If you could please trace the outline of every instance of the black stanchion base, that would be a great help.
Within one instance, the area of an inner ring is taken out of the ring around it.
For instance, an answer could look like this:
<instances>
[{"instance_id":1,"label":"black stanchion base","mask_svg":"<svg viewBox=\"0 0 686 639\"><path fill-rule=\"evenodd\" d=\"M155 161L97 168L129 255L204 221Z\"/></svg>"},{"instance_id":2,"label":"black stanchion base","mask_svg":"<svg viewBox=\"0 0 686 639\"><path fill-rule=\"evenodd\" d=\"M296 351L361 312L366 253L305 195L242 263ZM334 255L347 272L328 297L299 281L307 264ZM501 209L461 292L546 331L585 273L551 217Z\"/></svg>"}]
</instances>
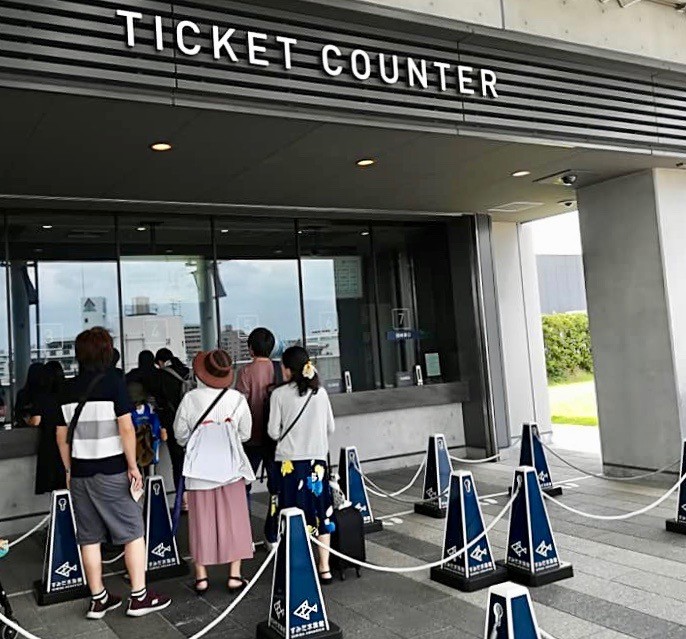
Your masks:
<instances>
[{"instance_id":1,"label":"black stanchion base","mask_svg":"<svg viewBox=\"0 0 686 639\"><path fill-rule=\"evenodd\" d=\"M146 581L151 582L155 582L174 578L188 575L190 572L189 564L182 559L180 564L176 566L172 566L151 570L146 572Z\"/></svg>"},{"instance_id":2,"label":"black stanchion base","mask_svg":"<svg viewBox=\"0 0 686 639\"><path fill-rule=\"evenodd\" d=\"M276 630L269 627L268 622L267 621L258 623L256 629L256 639L283 639L283 635ZM314 634L308 635L308 638L313 639L342 639L343 634L340 628L336 625L330 622L329 621L330 628L328 631L324 631Z\"/></svg>"},{"instance_id":3,"label":"black stanchion base","mask_svg":"<svg viewBox=\"0 0 686 639\"><path fill-rule=\"evenodd\" d=\"M415 513L438 519L444 519L447 515L447 508L440 508L436 502L418 502L414 504L414 511Z\"/></svg>"},{"instance_id":4,"label":"black stanchion base","mask_svg":"<svg viewBox=\"0 0 686 639\"><path fill-rule=\"evenodd\" d=\"M563 491L562 487L556 486L551 487L553 488L541 488L541 491L551 497L557 497L563 495ZM512 496L512 488L511 485L508 489L508 496Z\"/></svg>"},{"instance_id":5,"label":"black stanchion base","mask_svg":"<svg viewBox=\"0 0 686 639\"><path fill-rule=\"evenodd\" d=\"M431 568L430 575L431 580L464 592L475 592L509 580L508 569L501 565L496 565L495 570L489 572L481 575L466 578L444 568L440 567Z\"/></svg>"},{"instance_id":6,"label":"black stanchion base","mask_svg":"<svg viewBox=\"0 0 686 639\"><path fill-rule=\"evenodd\" d=\"M51 593L46 592L42 579L34 582L33 587L33 591L34 597L38 606L48 606L86 598L90 597L91 593L87 586L78 587Z\"/></svg>"},{"instance_id":7,"label":"black stanchion base","mask_svg":"<svg viewBox=\"0 0 686 639\"><path fill-rule=\"evenodd\" d=\"M675 519L667 519L666 522L666 531L686 535L686 523L678 521Z\"/></svg>"},{"instance_id":8,"label":"black stanchion base","mask_svg":"<svg viewBox=\"0 0 686 639\"><path fill-rule=\"evenodd\" d=\"M572 564L563 562L558 568L548 570L544 572L533 574L525 570L521 570L507 565L505 561L498 561L498 565L507 567L509 580L527 587L537 587L574 577Z\"/></svg>"},{"instance_id":9,"label":"black stanchion base","mask_svg":"<svg viewBox=\"0 0 686 639\"><path fill-rule=\"evenodd\" d=\"M374 520L370 522L365 524L364 525L364 531L365 535L366 535L382 531L383 529L383 522L380 520Z\"/></svg>"}]
</instances>

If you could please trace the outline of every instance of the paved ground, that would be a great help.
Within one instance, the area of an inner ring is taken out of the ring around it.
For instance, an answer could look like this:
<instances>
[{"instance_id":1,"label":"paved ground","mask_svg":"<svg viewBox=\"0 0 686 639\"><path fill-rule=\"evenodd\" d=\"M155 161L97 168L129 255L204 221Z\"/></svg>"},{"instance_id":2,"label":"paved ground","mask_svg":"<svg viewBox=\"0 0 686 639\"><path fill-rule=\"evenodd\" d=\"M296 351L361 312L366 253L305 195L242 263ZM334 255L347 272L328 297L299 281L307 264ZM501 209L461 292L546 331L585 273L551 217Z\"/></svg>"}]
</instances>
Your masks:
<instances>
[{"instance_id":1,"label":"paved ground","mask_svg":"<svg viewBox=\"0 0 686 639\"><path fill-rule=\"evenodd\" d=\"M686 638L686 537L670 535L664 529L664 519L673 515L674 498L650 513L626 522L599 522L579 518L553 506L549 508L561 556L575 565L575 578L531 591L541 627L558 639ZM483 636L486 593L463 594L429 581L427 571L403 576L364 571L362 578L338 582L324 591L330 618L342 627L346 637L452 639ZM18 618L30 630L43 638L144 639L188 637L212 620L232 599L222 588L222 574L215 571L214 589L201 599L191 592L189 578L158 585L175 597L174 606L163 614L130 621L119 610L100 623L83 620L84 601L38 610L27 591L41 572L42 551L39 538L31 539L0 564L0 576L12 596ZM368 538L368 559L377 564L399 566L439 559L443 522L408 513L411 505L375 499L375 515L385 518L386 529ZM594 479L578 479L580 474L551 459L553 479L566 485L564 502L597 513L615 513L634 510L653 501L675 481L673 476L638 484L618 483ZM266 618L271 569L229 619L207 636L240 639L254 637L256 623ZM502 463L473 467L487 520L501 510L518 452L514 449ZM376 474L375 479L390 490L402 486L412 476L414 468ZM504 519L490 535L496 556L503 557L508 522ZM599 464L593 455L576 451L563 451L576 464L598 472ZM120 576L113 575L106 580L111 589L124 594L126 587ZM244 573L251 575L265 555L261 551Z\"/></svg>"}]
</instances>

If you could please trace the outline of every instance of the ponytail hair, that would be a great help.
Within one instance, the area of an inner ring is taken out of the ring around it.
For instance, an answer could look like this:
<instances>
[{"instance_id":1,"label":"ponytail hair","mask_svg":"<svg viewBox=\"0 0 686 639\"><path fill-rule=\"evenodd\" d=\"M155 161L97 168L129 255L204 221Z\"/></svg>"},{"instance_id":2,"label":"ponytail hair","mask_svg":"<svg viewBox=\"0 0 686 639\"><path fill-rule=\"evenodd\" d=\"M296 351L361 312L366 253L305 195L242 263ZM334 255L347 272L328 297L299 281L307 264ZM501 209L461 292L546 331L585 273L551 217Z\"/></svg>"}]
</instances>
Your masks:
<instances>
[{"instance_id":1,"label":"ponytail hair","mask_svg":"<svg viewBox=\"0 0 686 639\"><path fill-rule=\"evenodd\" d=\"M291 381L297 385L300 396L304 396L309 390L316 394L320 387L320 379L315 367L310 360L308 352L302 346L291 346L283 353L282 360L283 364L291 373Z\"/></svg>"}]
</instances>

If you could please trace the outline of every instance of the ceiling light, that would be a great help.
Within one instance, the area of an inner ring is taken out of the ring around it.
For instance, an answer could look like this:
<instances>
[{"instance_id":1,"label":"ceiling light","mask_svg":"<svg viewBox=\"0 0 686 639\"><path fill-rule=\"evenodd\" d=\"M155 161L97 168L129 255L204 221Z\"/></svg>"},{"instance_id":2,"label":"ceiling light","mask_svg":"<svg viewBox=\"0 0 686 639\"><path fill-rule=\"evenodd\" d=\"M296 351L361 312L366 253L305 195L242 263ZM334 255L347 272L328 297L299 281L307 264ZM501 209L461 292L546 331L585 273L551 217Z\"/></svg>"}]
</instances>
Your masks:
<instances>
[{"instance_id":1,"label":"ceiling light","mask_svg":"<svg viewBox=\"0 0 686 639\"><path fill-rule=\"evenodd\" d=\"M172 150L172 145L166 142L157 142L150 145L150 149L156 152L166 152Z\"/></svg>"},{"instance_id":2,"label":"ceiling light","mask_svg":"<svg viewBox=\"0 0 686 639\"><path fill-rule=\"evenodd\" d=\"M365 236L365 237L370 235L370 232L368 231L362 231L361 234L361 236Z\"/></svg>"},{"instance_id":3,"label":"ceiling light","mask_svg":"<svg viewBox=\"0 0 686 639\"><path fill-rule=\"evenodd\" d=\"M147 230L147 227L143 226L138 226L136 230L140 232L143 232Z\"/></svg>"},{"instance_id":4,"label":"ceiling light","mask_svg":"<svg viewBox=\"0 0 686 639\"><path fill-rule=\"evenodd\" d=\"M358 167L362 167L362 168L371 166L375 164L376 160L369 158L365 158L357 161L356 163Z\"/></svg>"},{"instance_id":5,"label":"ceiling light","mask_svg":"<svg viewBox=\"0 0 686 639\"><path fill-rule=\"evenodd\" d=\"M53 228L53 225L47 224L42 225L42 227L43 229L48 230Z\"/></svg>"},{"instance_id":6,"label":"ceiling light","mask_svg":"<svg viewBox=\"0 0 686 639\"><path fill-rule=\"evenodd\" d=\"M221 233L224 234L225 234L229 233L229 229L221 229Z\"/></svg>"},{"instance_id":7,"label":"ceiling light","mask_svg":"<svg viewBox=\"0 0 686 639\"><path fill-rule=\"evenodd\" d=\"M530 171L524 170L518 170L520 171L516 171L511 174L512 177L524 177L530 175Z\"/></svg>"}]
</instances>

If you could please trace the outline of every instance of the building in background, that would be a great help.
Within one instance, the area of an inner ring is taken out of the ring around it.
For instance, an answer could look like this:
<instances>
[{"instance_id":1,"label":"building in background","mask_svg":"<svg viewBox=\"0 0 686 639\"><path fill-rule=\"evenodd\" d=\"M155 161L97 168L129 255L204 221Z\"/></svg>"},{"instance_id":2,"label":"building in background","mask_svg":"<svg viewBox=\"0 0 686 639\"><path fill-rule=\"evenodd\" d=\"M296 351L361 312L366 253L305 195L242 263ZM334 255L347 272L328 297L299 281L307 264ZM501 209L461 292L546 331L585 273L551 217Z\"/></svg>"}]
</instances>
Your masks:
<instances>
[{"instance_id":1,"label":"building in background","mask_svg":"<svg viewBox=\"0 0 686 639\"><path fill-rule=\"evenodd\" d=\"M587 307L582 255L542 255L538 254L536 258L541 309L542 314L549 314L580 311L586 311Z\"/></svg>"}]
</instances>

